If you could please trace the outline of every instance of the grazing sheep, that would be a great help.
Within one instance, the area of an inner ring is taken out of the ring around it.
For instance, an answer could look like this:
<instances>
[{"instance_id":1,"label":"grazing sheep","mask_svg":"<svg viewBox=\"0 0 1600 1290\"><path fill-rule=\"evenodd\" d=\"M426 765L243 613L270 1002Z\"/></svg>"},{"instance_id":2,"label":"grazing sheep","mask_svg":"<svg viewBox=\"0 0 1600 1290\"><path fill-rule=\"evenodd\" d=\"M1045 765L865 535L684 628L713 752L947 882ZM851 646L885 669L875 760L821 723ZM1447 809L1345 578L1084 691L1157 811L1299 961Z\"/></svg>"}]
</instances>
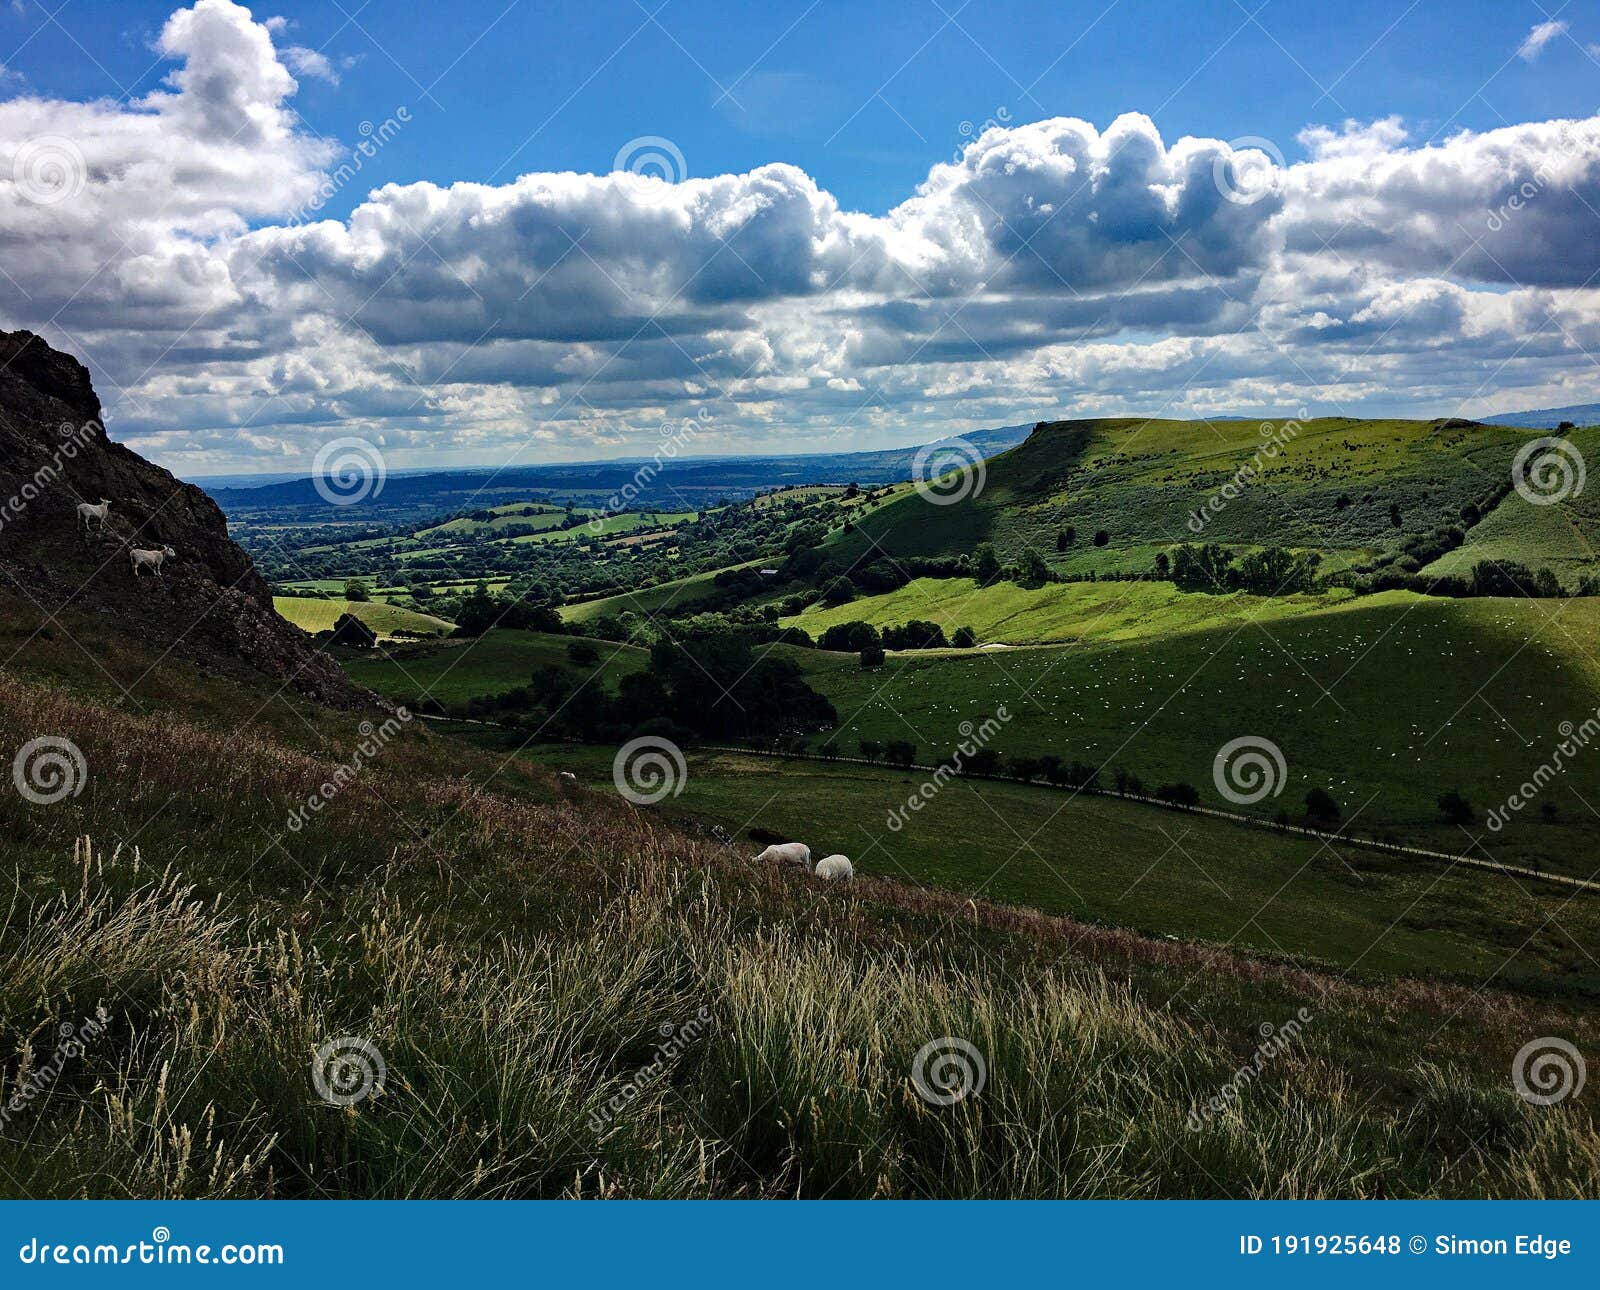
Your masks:
<instances>
[{"instance_id":1,"label":"grazing sheep","mask_svg":"<svg viewBox=\"0 0 1600 1290\"><path fill-rule=\"evenodd\" d=\"M89 533L93 524L103 531L111 502L103 497L98 505L85 502L78 504L77 509L79 525L85 535Z\"/></svg>"},{"instance_id":2,"label":"grazing sheep","mask_svg":"<svg viewBox=\"0 0 1600 1290\"><path fill-rule=\"evenodd\" d=\"M153 569L158 578L162 578L162 567L165 560L176 558L177 553L168 545L156 550L129 548L130 565L133 575L137 578L145 568Z\"/></svg>"},{"instance_id":3,"label":"grazing sheep","mask_svg":"<svg viewBox=\"0 0 1600 1290\"><path fill-rule=\"evenodd\" d=\"M559 779L564 782L577 783L577 777L574 772L564 771L559 772Z\"/></svg>"},{"instance_id":4,"label":"grazing sheep","mask_svg":"<svg viewBox=\"0 0 1600 1290\"><path fill-rule=\"evenodd\" d=\"M841 854L833 854L817 862L812 870L815 876L831 880L852 880L854 875L852 863L847 857Z\"/></svg>"},{"instance_id":5,"label":"grazing sheep","mask_svg":"<svg viewBox=\"0 0 1600 1290\"><path fill-rule=\"evenodd\" d=\"M754 859L756 863L770 862L788 864L797 864L809 867L811 859L810 847L803 843L792 842L788 843L770 845Z\"/></svg>"}]
</instances>

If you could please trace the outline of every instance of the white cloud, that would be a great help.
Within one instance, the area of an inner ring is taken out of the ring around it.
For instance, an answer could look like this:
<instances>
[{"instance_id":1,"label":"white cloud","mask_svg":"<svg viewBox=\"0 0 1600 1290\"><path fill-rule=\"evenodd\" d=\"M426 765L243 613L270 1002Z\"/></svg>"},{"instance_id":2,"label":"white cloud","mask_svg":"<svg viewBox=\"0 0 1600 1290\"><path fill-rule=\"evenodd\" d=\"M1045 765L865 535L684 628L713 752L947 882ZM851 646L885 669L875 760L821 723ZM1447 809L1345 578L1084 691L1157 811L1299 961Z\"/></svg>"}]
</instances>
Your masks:
<instances>
[{"instance_id":1,"label":"white cloud","mask_svg":"<svg viewBox=\"0 0 1600 1290\"><path fill-rule=\"evenodd\" d=\"M334 85L339 84L339 73L330 59L322 53L304 46L295 45L285 48L282 52L287 67L298 77L306 77L323 80Z\"/></svg>"},{"instance_id":2,"label":"white cloud","mask_svg":"<svg viewBox=\"0 0 1600 1290\"><path fill-rule=\"evenodd\" d=\"M1548 44L1568 31L1568 23L1564 21L1547 20L1532 27L1517 51L1518 56L1528 62L1536 60Z\"/></svg>"},{"instance_id":3,"label":"white cloud","mask_svg":"<svg viewBox=\"0 0 1600 1290\"><path fill-rule=\"evenodd\" d=\"M160 90L130 104L18 98L0 104L0 319L41 330L91 363L118 432L173 465L193 469L306 462L332 434L381 436L393 465L492 460L521 444L524 460L638 451L664 419L708 408L707 451L863 446L1052 415L1242 411L1312 404L1326 410L1447 411L1574 401L1600 339L1600 119L1535 122L1414 147L1398 118L1310 127L1299 136L1308 160L1282 166L1262 150L1191 137L1165 141L1147 117L1128 113L1102 128L1069 117L989 129L883 216L846 211L804 171L782 163L671 184L625 175L531 173L501 185L390 182L371 191L346 220L298 220L352 154L305 134L290 106L297 76L316 75L281 22L258 23L230 0L199 0L166 23L158 47L176 66ZM374 161L339 181L364 187L394 172Z\"/></svg>"}]
</instances>

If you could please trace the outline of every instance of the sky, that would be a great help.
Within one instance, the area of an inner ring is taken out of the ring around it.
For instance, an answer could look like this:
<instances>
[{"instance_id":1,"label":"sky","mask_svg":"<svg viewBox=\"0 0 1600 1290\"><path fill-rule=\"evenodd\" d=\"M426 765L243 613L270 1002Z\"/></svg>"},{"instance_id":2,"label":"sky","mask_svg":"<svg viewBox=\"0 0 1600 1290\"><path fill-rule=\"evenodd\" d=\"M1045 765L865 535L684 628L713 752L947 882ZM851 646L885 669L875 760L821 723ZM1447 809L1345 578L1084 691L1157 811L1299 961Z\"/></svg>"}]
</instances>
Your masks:
<instances>
[{"instance_id":1,"label":"sky","mask_svg":"<svg viewBox=\"0 0 1600 1290\"><path fill-rule=\"evenodd\" d=\"M0 0L0 325L34 329L89 364L113 435L183 475L304 470L339 437L370 439L393 469L649 455L666 434L696 453L848 450L918 442L985 426L1096 415L1474 415L1600 401L1600 5L1456 0L1016 3L655 0L427 5L337 0L266 4Z\"/></svg>"}]
</instances>

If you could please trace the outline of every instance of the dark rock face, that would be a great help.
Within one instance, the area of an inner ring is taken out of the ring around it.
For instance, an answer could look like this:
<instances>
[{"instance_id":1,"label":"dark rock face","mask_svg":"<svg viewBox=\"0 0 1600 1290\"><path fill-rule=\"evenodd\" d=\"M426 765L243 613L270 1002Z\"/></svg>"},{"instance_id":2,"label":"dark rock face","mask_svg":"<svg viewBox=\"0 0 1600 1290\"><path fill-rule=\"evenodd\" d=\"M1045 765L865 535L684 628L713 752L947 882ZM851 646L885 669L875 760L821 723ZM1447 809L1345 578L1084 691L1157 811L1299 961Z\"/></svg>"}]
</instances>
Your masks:
<instances>
[{"instance_id":1,"label":"dark rock face","mask_svg":"<svg viewBox=\"0 0 1600 1290\"><path fill-rule=\"evenodd\" d=\"M367 701L332 659L316 651L308 636L273 612L270 590L246 553L230 539L222 512L207 495L107 437L87 368L30 332L0 333L0 589L46 612L111 613L132 636L211 665L242 663L320 700L347 707ZM158 576L132 574L128 549L174 549ZM111 502L103 527L84 533L77 510L79 502L96 503Z\"/></svg>"}]
</instances>

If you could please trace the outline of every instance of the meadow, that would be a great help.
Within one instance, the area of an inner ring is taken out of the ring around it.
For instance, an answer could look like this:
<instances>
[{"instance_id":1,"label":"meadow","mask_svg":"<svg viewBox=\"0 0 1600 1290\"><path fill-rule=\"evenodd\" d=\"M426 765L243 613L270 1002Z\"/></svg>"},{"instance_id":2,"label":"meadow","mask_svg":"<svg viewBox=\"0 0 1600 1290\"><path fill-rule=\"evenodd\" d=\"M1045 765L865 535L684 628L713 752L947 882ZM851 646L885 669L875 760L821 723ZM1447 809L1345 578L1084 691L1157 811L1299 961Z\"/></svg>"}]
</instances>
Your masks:
<instances>
[{"instance_id":1,"label":"meadow","mask_svg":"<svg viewBox=\"0 0 1600 1290\"><path fill-rule=\"evenodd\" d=\"M945 892L873 870L846 889L752 863L695 822L629 806L612 789L574 787L529 763L409 724L301 830L285 822L353 757L363 720L149 654L89 616L65 615L66 635L41 635L26 605L6 603L0 725L9 744L38 729L70 732L88 767L85 791L47 806L0 794L0 833L17 885L0 937L0 1047L10 1088L48 1057L47 1036L95 1017L98 1035L0 1127L0 1187L7 1195L137 1197L860 1197L1585 1196L1600 1182L1593 1089L1556 1107L1531 1107L1509 1087L1511 1057L1532 1036L1560 1034L1592 1047L1596 1014L1584 999L1410 978L1356 979L1269 954L1160 939ZM350 1106L331 1106L314 1093L314 1054L337 1036L358 1036L383 1058L386 1075ZM929 1051L957 1035L973 1045L986 1078L943 1104L917 1094ZM1266 1029L1294 1030L1257 1079L1238 1081ZM826 785L798 811L838 809L859 789ZM84 681L79 643L103 662L103 682ZM1227 872L1243 893L1263 853ZM755 803L773 791L754 782L727 792ZM1178 881L1164 860L1139 888ZM1430 951L1403 919L1395 943ZM1092 858L1104 840L1089 826L1078 843ZM1442 928L1433 948L1469 959ZM1534 974L1559 967L1544 942Z\"/></svg>"},{"instance_id":2,"label":"meadow","mask_svg":"<svg viewBox=\"0 0 1600 1290\"><path fill-rule=\"evenodd\" d=\"M331 630L341 615L351 613L385 640L393 638L400 631L427 636L443 636L453 630L453 624L437 617L375 600L356 602L346 600L276 596L273 601L276 611L293 624L310 633Z\"/></svg>"}]
</instances>

